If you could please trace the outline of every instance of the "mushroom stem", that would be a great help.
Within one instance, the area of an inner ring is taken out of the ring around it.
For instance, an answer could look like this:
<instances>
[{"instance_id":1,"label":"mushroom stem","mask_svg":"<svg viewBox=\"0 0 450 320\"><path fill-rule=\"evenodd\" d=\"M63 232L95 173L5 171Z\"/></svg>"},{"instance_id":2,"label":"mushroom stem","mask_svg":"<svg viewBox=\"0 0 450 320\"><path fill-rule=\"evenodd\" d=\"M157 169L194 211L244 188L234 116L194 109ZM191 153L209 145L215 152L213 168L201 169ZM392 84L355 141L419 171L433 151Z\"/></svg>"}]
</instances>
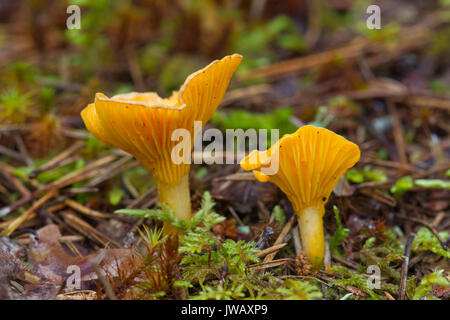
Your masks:
<instances>
[{"instance_id":1,"label":"mushroom stem","mask_svg":"<svg viewBox=\"0 0 450 320\"><path fill-rule=\"evenodd\" d=\"M174 214L178 219L189 220L191 217L191 201L189 189L189 185L188 174L186 174L177 185L169 185L157 180L155 181L156 185L158 191L159 201L168 205L172 208Z\"/></svg>"},{"instance_id":2,"label":"mushroom stem","mask_svg":"<svg viewBox=\"0 0 450 320\"><path fill-rule=\"evenodd\" d=\"M299 213L297 215L298 219L299 231L300 231L302 248L311 262L316 268L320 268L323 262L325 250L323 225L324 205L319 205L317 206L311 206L304 209Z\"/></svg>"}]
</instances>

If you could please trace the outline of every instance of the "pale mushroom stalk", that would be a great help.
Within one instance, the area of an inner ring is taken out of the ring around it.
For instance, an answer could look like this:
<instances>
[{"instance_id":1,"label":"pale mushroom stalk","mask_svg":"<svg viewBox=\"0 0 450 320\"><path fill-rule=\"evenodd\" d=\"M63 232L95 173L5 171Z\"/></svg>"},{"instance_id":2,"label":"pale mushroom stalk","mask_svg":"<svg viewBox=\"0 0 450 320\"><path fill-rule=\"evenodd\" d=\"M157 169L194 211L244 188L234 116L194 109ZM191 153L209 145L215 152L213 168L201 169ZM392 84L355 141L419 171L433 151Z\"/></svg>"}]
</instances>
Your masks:
<instances>
[{"instance_id":1,"label":"pale mushroom stalk","mask_svg":"<svg viewBox=\"0 0 450 320\"><path fill-rule=\"evenodd\" d=\"M178 128L190 133L190 149L185 151L191 153L194 140L194 122L199 121L204 125L212 116L222 99L229 84L231 78L242 59L242 55L234 54L212 62L204 68L188 76L183 85L168 98L162 99L154 92L121 94L109 98L103 94L97 93L94 102L86 107L81 114L87 129L97 138L107 144L121 149L131 154L149 170L153 175L160 201L170 206L177 218L186 220L191 217L191 206L189 188L189 178L190 163L173 161L171 154L174 149L179 142L173 140L172 136Z\"/></svg>"},{"instance_id":2,"label":"pale mushroom stalk","mask_svg":"<svg viewBox=\"0 0 450 320\"><path fill-rule=\"evenodd\" d=\"M311 206L301 210L297 214L297 218L300 234L302 246L305 253L314 264L320 264L324 257L325 249L323 223L323 217L325 210L324 205L319 205L315 206Z\"/></svg>"},{"instance_id":3,"label":"pale mushroom stalk","mask_svg":"<svg viewBox=\"0 0 450 320\"><path fill-rule=\"evenodd\" d=\"M324 237L323 218L325 211L325 205L334 187L342 174L359 160L360 154L359 147L355 144L329 130L308 125L300 128L294 133L283 136L280 140L269 149L262 152L254 151L241 161L241 167L246 170L253 170L257 180L263 182L271 182L277 185L287 196L296 212L303 250L315 267L322 266L325 250Z\"/></svg>"},{"instance_id":4,"label":"pale mushroom stalk","mask_svg":"<svg viewBox=\"0 0 450 320\"><path fill-rule=\"evenodd\" d=\"M155 183L158 191L159 201L166 204L170 206L174 214L177 218L186 220L190 219L191 215L191 206L189 186L189 179L188 175L185 175L178 184L172 185L156 180Z\"/></svg>"}]
</instances>

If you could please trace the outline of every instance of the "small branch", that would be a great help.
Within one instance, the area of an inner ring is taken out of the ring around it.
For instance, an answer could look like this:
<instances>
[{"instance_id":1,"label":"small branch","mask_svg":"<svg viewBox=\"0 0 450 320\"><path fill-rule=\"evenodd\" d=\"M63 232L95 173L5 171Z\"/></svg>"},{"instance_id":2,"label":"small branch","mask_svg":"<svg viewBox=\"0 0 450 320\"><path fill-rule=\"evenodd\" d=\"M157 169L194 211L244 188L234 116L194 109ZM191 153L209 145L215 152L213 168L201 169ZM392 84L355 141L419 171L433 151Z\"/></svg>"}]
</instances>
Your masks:
<instances>
[{"instance_id":1,"label":"small branch","mask_svg":"<svg viewBox=\"0 0 450 320\"><path fill-rule=\"evenodd\" d=\"M96 176L98 172L97 168L110 162L116 159L116 156L110 155L102 158L98 159L91 163L87 165L82 169L75 172L72 172L49 184L42 188L35 191L28 195L21 198L8 206L4 207L0 209L0 217L6 216L15 210L22 206L51 191L58 190L79 181L87 179Z\"/></svg>"},{"instance_id":2,"label":"small branch","mask_svg":"<svg viewBox=\"0 0 450 320\"><path fill-rule=\"evenodd\" d=\"M97 275L100 282L103 286L105 290L105 292L107 296L110 300L117 300L117 298L115 295L110 283L107 280L104 276L104 275L100 267L99 268L99 263L103 260L104 256L102 251L97 257L91 259L90 262L93 269Z\"/></svg>"},{"instance_id":3,"label":"small branch","mask_svg":"<svg viewBox=\"0 0 450 320\"><path fill-rule=\"evenodd\" d=\"M58 242L68 244L66 243L77 242L81 242L85 240L86 239L82 236L78 235L68 235L66 236L60 236L62 237L58 238ZM34 241L30 238L20 238L13 240L17 243L23 245L27 245L32 243Z\"/></svg>"},{"instance_id":4,"label":"small branch","mask_svg":"<svg viewBox=\"0 0 450 320\"><path fill-rule=\"evenodd\" d=\"M9 157L22 162L26 164L26 162L21 153L17 152L13 150L0 145L0 154L2 154Z\"/></svg>"},{"instance_id":5,"label":"small branch","mask_svg":"<svg viewBox=\"0 0 450 320\"><path fill-rule=\"evenodd\" d=\"M300 238L299 230L300 229L296 228L294 229L293 230L293 236L295 252L296 252L296 256L297 256L301 255L302 251L301 243Z\"/></svg>"},{"instance_id":6,"label":"small branch","mask_svg":"<svg viewBox=\"0 0 450 320\"><path fill-rule=\"evenodd\" d=\"M273 268L278 266L286 264L293 261L293 259L289 258L281 258L283 259L273 260L275 261L264 262L256 264L250 265L249 268L255 270L261 270L269 268Z\"/></svg>"},{"instance_id":7,"label":"small branch","mask_svg":"<svg viewBox=\"0 0 450 320\"><path fill-rule=\"evenodd\" d=\"M292 216L286 225L285 225L280 234L276 240L273 245L278 245L282 243L284 239L291 229L294 224L294 223L296 220L296 216L294 213ZM277 252L269 254L265 257L264 262L265 263L272 261L276 253Z\"/></svg>"},{"instance_id":8,"label":"small branch","mask_svg":"<svg viewBox=\"0 0 450 320\"><path fill-rule=\"evenodd\" d=\"M151 196L153 195L157 188L153 187L135 199L128 205L125 207L128 209L136 208L137 207Z\"/></svg>"},{"instance_id":9,"label":"small branch","mask_svg":"<svg viewBox=\"0 0 450 320\"><path fill-rule=\"evenodd\" d=\"M446 243L439 234L439 232L431 225L422 220L417 218L411 217L398 216L399 218L416 222L421 224L430 230L436 237L439 241L441 245L444 250L448 251L449 249Z\"/></svg>"},{"instance_id":10,"label":"small branch","mask_svg":"<svg viewBox=\"0 0 450 320\"><path fill-rule=\"evenodd\" d=\"M101 244L105 248L111 247L116 248L120 248L120 245L115 241L111 239L74 214L69 211L65 211L61 213L61 214L65 223L77 231L95 242Z\"/></svg>"},{"instance_id":11,"label":"small branch","mask_svg":"<svg viewBox=\"0 0 450 320\"><path fill-rule=\"evenodd\" d=\"M14 137L17 147L25 162L28 166L32 165L33 163L32 159L29 156L26 147L22 138L19 134L15 134Z\"/></svg>"},{"instance_id":12,"label":"small branch","mask_svg":"<svg viewBox=\"0 0 450 320\"><path fill-rule=\"evenodd\" d=\"M401 123L399 114L396 107L394 103L388 100L388 109L392 117L393 131L394 140L397 147L397 151L400 162L403 165L408 165L408 158L406 152L404 137L404 131Z\"/></svg>"},{"instance_id":13,"label":"small branch","mask_svg":"<svg viewBox=\"0 0 450 320\"><path fill-rule=\"evenodd\" d=\"M255 254L256 257L261 258L271 253L278 252L279 250L287 245L287 243L281 243L283 244L275 245L273 246L265 249Z\"/></svg>"},{"instance_id":14,"label":"small branch","mask_svg":"<svg viewBox=\"0 0 450 320\"><path fill-rule=\"evenodd\" d=\"M84 144L81 142L76 142L64 151L52 159L48 162L44 164L30 173L30 178L35 178L39 173L55 168L58 164L64 160L69 157L78 150L83 147Z\"/></svg>"},{"instance_id":15,"label":"small branch","mask_svg":"<svg viewBox=\"0 0 450 320\"><path fill-rule=\"evenodd\" d=\"M2 174L7 180L7 181L11 183L14 188L15 189L23 196L28 196L31 192L21 183L19 179L15 177L12 171L6 167L0 167L0 174Z\"/></svg>"},{"instance_id":16,"label":"small branch","mask_svg":"<svg viewBox=\"0 0 450 320\"><path fill-rule=\"evenodd\" d=\"M404 260L402 266L401 273L401 277L399 289L399 300L404 300L405 298L406 292L406 288L407 276L409 264L409 259L411 251L411 245L413 240L415 236L415 234L410 234L408 237L405 249L404 256Z\"/></svg>"},{"instance_id":17,"label":"small branch","mask_svg":"<svg viewBox=\"0 0 450 320\"><path fill-rule=\"evenodd\" d=\"M57 194L57 190L52 190L40 199L33 204L30 208L23 213L10 224L6 230L4 230L2 234L8 236L18 228L23 222L27 220L32 213L47 202L49 200Z\"/></svg>"},{"instance_id":18,"label":"small branch","mask_svg":"<svg viewBox=\"0 0 450 320\"><path fill-rule=\"evenodd\" d=\"M64 202L67 206L83 214L96 218L104 219L110 217L110 215L87 207L82 205L75 201L70 199L66 199Z\"/></svg>"},{"instance_id":19,"label":"small branch","mask_svg":"<svg viewBox=\"0 0 450 320\"><path fill-rule=\"evenodd\" d=\"M235 219L240 226L244 226L244 223L243 222L238 215L234 209L230 206L227 207L228 209Z\"/></svg>"}]
</instances>

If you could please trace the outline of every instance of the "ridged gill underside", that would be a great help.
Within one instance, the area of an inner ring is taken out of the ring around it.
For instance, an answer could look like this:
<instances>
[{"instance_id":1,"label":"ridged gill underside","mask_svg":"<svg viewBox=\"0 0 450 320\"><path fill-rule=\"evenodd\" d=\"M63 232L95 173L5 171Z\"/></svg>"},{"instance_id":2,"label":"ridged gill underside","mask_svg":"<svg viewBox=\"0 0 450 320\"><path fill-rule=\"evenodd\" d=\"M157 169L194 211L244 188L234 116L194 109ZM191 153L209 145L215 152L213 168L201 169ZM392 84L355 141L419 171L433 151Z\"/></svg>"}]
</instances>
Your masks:
<instances>
[{"instance_id":1,"label":"ridged gill underside","mask_svg":"<svg viewBox=\"0 0 450 320\"><path fill-rule=\"evenodd\" d=\"M246 170L254 170L255 178L262 182L271 182L275 184L286 194L293 205L295 211L299 213L304 209L312 206L319 207L326 203L333 189L341 176L360 159L360 151L358 146L339 135L327 129L308 125L300 128L294 133L285 135L274 145L266 151L254 151L241 161L241 166ZM269 175L261 172L263 168L276 168L272 162L278 157L279 164L277 173Z\"/></svg>"},{"instance_id":2,"label":"ridged gill underside","mask_svg":"<svg viewBox=\"0 0 450 320\"><path fill-rule=\"evenodd\" d=\"M174 92L170 98L162 99L154 92L142 93L129 93L108 98L104 94L98 93L94 102L86 107L81 114L88 130L97 138L107 144L121 149L135 156L148 170L152 172L157 180L168 185L175 185L188 173L190 164L175 164L171 158L171 153L174 147L180 141L171 141L173 131L177 129L187 129L190 133L192 150L194 137L194 121L202 121L202 126L209 120L221 101L229 84L231 77L243 58L239 55L235 54L215 61L204 68L190 75L178 92Z\"/></svg>"}]
</instances>

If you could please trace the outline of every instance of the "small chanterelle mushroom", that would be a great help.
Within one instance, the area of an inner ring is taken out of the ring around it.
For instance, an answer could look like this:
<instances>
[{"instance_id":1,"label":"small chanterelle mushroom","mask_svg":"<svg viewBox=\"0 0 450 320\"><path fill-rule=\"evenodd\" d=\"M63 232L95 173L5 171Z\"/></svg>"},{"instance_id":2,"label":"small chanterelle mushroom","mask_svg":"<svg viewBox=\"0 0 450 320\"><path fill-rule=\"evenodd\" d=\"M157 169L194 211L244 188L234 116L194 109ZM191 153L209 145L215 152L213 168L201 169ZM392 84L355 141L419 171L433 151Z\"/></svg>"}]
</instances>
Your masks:
<instances>
[{"instance_id":1,"label":"small chanterelle mushroom","mask_svg":"<svg viewBox=\"0 0 450 320\"><path fill-rule=\"evenodd\" d=\"M240 164L242 168L248 171L252 169L257 180L261 182L271 182L275 184L285 193L292 204L297 215L303 250L316 267L322 265L325 251L323 225L324 206L340 177L360 159L360 150L358 146L339 135L327 129L307 125L300 128L294 133L285 135L269 149L263 152L255 150L242 160ZM272 164L276 160L278 165Z\"/></svg>"},{"instance_id":2,"label":"small chanterelle mushroom","mask_svg":"<svg viewBox=\"0 0 450 320\"><path fill-rule=\"evenodd\" d=\"M152 92L142 93L132 93L117 95L110 98L101 93L97 93L94 103L88 105L81 113L82 118L88 130L97 138L107 144L121 149L133 155L153 174L159 195L160 201L169 205L177 217L181 219L189 219L191 215L191 208L188 177L190 162L184 162L180 163L172 160L172 150L179 142L171 136L176 129L186 129L190 134L190 147L194 143L194 121L201 121L202 126L210 119L223 97L233 74L242 60L242 55L234 54L213 62L204 68L188 76L179 91L173 92L170 98L164 99Z\"/></svg>"}]
</instances>

